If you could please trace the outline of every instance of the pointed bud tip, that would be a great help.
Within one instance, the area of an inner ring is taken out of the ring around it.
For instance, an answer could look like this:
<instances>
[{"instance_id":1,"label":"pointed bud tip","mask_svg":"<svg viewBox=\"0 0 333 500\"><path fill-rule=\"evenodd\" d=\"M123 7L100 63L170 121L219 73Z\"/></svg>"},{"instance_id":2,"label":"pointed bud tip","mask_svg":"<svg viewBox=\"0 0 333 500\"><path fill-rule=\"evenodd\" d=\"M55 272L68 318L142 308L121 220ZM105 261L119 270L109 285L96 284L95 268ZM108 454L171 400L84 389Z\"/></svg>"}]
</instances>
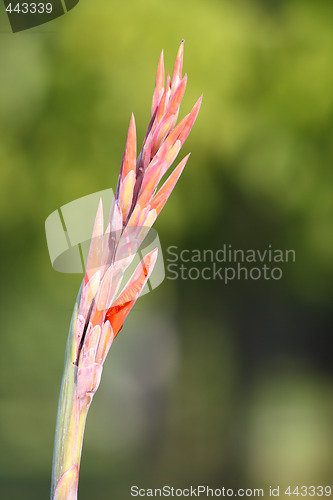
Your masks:
<instances>
[{"instance_id":1,"label":"pointed bud tip","mask_svg":"<svg viewBox=\"0 0 333 500\"><path fill-rule=\"evenodd\" d=\"M129 139L133 140L131 141L136 141L136 136L135 138L136 130L136 125L134 113L132 111L131 115L128 132ZM132 134L135 137L131 137ZM132 145L133 147L133 144Z\"/></svg>"},{"instance_id":2,"label":"pointed bud tip","mask_svg":"<svg viewBox=\"0 0 333 500\"><path fill-rule=\"evenodd\" d=\"M177 166L175 170L177 169L180 170L180 173L182 172L186 165L189 158L191 154L192 153L188 153L180 162ZM180 176L180 174L178 175Z\"/></svg>"},{"instance_id":3,"label":"pointed bud tip","mask_svg":"<svg viewBox=\"0 0 333 500\"><path fill-rule=\"evenodd\" d=\"M203 97L203 94L201 94L201 95L195 103L191 111L188 116L192 114L193 115L194 113L196 117L200 109Z\"/></svg>"},{"instance_id":4,"label":"pointed bud tip","mask_svg":"<svg viewBox=\"0 0 333 500\"><path fill-rule=\"evenodd\" d=\"M203 93L202 93L198 100L196 102L193 108L193 109L197 109L198 113L201 106L203 97Z\"/></svg>"}]
</instances>

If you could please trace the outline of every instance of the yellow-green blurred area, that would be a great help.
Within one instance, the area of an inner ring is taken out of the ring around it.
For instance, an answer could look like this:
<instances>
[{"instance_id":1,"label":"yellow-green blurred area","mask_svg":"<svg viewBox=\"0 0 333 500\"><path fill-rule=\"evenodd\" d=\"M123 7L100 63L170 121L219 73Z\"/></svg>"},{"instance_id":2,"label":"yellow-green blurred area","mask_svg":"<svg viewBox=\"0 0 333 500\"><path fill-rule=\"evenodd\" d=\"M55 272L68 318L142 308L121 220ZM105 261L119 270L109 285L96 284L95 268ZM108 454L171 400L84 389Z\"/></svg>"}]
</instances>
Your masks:
<instances>
[{"instance_id":1,"label":"yellow-green blurred area","mask_svg":"<svg viewBox=\"0 0 333 500\"><path fill-rule=\"evenodd\" d=\"M89 414L83 452L79 494L80 500L129 499L131 484L143 487L206 485L211 487L258 488L332 484L333 428L332 304L333 300L333 5L331 0L223 0L94 2L82 1L68 14L38 28L12 35L2 3L0 9L0 202L1 249L0 450L0 499L48 499L55 423L67 332L81 276L57 273L51 267L44 232L45 218L60 206L93 192L115 187L131 112L135 114L140 145L148 123L156 66L162 47L169 73L181 38L186 39L184 69L188 74L188 85L181 112L183 117L203 91L202 110L180 157L192 151L187 167L156 224L164 250L171 244L181 249L220 249L224 244L243 249L295 249L297 261L284 264L281 280L235 280L226 285L222 280L165 280L159 288L139 300L109 353L101 383Z\"/></svg>"}]
</instances>

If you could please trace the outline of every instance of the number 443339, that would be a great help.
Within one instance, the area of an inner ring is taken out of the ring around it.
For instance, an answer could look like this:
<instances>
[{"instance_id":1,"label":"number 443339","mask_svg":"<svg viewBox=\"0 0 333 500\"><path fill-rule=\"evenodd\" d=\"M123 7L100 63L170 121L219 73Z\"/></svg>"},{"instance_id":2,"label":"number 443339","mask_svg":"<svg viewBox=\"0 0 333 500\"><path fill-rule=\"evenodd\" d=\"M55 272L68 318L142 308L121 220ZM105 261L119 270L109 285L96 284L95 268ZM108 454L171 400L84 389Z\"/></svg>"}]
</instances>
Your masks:
<instances>
[{"instance_id":1,"label":"number 443339","mask_svg":"<svg viewBox=\"0 0 333 500\"><path fill-rule=\"evenodd\" d=\"M290 485L285 491L285 495L291 496L295 495L296 496L317 496L321 497L322 496L327 496L325 497L331 496L332 490L330 486L296 486L293 490Z\"/></svg>"},{"instance_id":2,"label":"number 443339","mask_svg":"<svg viewBox=\"0 0 333 500\"><path fill-rule=\"evenodd\" d=\"M24 2L26 3L17 3L15 4L9 3L7 7L6 6L6 11L10 13L33 14L37 13L41 14L45 13L50 14L52 11L52 4L50 3L28 3Z\"/></svg>"}]
</instances>

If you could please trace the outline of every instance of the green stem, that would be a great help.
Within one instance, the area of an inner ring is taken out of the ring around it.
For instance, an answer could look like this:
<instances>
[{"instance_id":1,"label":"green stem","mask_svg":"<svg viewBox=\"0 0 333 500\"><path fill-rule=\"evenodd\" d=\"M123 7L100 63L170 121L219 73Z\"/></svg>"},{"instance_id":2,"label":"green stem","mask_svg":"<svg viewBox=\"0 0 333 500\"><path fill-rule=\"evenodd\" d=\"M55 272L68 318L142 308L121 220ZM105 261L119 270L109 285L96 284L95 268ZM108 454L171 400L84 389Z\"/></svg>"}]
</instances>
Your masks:
<instances>
[{"instance_id":1,"label":"green stem","mask_svg":"<svg viewBox=\"0 0 333 500\"><path fill-rule=\"evenodd\" d=\"M74 333L78 313L76 304L73 314L66 350L66 356L58 409L54 448L51 489L51 500L77 500L77 495L79 472L84 431L87 413L91 402L92 396L84 397L79 398L77 394L77 374L78 368L73 362L76 358L76 352L77 348Z\"/></svg>"}]
</instances>

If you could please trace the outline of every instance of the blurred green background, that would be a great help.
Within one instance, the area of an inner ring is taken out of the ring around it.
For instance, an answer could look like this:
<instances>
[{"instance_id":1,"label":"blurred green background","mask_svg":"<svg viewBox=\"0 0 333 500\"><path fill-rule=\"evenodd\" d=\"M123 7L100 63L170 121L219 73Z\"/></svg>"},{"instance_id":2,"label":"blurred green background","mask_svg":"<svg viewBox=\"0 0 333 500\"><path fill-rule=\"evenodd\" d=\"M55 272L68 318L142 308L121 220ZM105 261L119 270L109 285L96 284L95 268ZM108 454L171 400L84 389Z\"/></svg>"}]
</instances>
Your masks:
<instances>
[{"instance_id":1,"label":"blurred green background","mask_svg":"<svg viewBox=\"0 0 333 500\"><path fill-rule=\"evenodd\" d=\"M81 471L79 499L130 499L130 486L152 487L206 484L212 487L261 488L332 483L333 431L332 301L333 297L333 6L331 0L238 0L90 2L82 0L70 13L44 26L12 35L1 3L0 12L0 136L1 313L0 488L2 499L48 499L56 412L66 340L72 309L82 276L59 274L51 268L44 233L45 218L60 206L88 194L115 186L131 112L135 114L140 144L148 123L155 72L160 50L164 47L167 70L171 71L181 37L186 39L184 69L190 77L181 115L187 113L202 91L205 97L199 117L181 155L192 152L187 168L156 225L164 248L172 244L182 249L220 249L224 243L237 248L265 248L296 249L296 262L284 265L281 281L215 281L165 280L159 288L139 300L109 353L100 388L88 416Z\"/></svg>"}]
</instances>

